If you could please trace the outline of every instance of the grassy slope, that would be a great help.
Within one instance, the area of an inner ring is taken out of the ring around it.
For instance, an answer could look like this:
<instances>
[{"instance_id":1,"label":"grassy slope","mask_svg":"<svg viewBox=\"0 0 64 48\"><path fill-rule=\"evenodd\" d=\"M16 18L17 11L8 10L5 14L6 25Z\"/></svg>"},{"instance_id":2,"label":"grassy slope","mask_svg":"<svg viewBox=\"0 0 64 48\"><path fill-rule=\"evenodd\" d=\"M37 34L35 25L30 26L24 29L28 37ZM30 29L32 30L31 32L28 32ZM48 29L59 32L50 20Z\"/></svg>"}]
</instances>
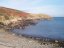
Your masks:
<instances>
[{"instance_id":1,"label":"grassy slope","mask_svg":"<svg viewBox=\"0 0 64 48\"><path fill-rule=\"evenodd\" d=\"M22 18L27 19L50 19L51 17L45 14L32 14L21 11L13 9L2 7L0 7L0 22L6 23L11 21L10 20L16 19L15 20L17 19L18 21L19 18L24 19Z\"/></svg>"}]
</instances>

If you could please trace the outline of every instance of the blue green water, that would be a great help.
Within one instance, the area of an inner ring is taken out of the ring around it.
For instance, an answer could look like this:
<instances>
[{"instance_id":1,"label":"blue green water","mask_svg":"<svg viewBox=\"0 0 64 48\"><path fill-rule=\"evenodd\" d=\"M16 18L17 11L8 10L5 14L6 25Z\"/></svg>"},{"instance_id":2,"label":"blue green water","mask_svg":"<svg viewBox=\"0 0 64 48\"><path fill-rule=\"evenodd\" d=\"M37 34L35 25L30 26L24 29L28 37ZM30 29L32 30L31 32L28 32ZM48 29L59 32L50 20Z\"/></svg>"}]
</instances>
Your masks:
<instances>
[{"instance_id":1,"label":"blue green water","mask_svg":"<svg viewBox=\"0 0 64 48\"><path fill-rule=\"evenodd\" d=\"M49 20L41 20L38 22L39 23L33 26L29 26L23 30L24 29L14 29L13 32L20 34L29 35L35 37L35 36L38 37L44 37L53 39L62 40L64 41L64 17L54 17L53 19Z\"/></svg>"}]
</instances>

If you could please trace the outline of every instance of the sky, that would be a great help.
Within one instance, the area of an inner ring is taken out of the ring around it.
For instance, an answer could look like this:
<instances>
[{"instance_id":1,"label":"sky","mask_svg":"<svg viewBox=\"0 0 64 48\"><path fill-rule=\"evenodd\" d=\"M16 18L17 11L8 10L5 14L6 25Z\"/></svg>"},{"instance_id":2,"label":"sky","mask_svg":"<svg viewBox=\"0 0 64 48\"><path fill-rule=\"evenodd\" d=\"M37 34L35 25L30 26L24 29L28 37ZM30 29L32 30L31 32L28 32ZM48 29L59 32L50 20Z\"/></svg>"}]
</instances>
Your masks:
<instances>
[{"instance_id":1,"label":"sky","mask_svg":"<svg viewBox=\"0 0 64 48\"><path fill-rule=\"evenodd\" d=\"M47 14L52 16L56 16L59 17L60 16L64 17L64 0L0 0L0 6L11 8L23 11L31 13L40 13Z\"/></svg>"}]
</instances>

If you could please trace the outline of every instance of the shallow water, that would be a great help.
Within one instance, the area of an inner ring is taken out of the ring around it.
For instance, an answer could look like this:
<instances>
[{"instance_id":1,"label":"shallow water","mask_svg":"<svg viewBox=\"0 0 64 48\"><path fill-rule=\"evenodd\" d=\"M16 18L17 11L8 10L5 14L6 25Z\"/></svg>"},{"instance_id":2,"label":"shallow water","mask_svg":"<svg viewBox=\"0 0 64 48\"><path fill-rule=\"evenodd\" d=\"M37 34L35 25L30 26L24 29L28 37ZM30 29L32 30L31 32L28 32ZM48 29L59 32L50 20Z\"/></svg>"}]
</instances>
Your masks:
<instances>
[{"instance_id":1,"label":"shallow water","mask_svg":"<svg viewBox=\"0 0 64 48\"><path fill-rule=\"evenodd\" d=\"M11 31L14 32L18 34L19 34L23 35L21 34L28 35L35 37L35 36L38 37L43 37L50 38L56 40L60 40L64 41L64 17L54 17L53 19L49 20L41 20L38 22L39 23L33 26L29 26L24 29L25 30L21 29L15 29Z\"/></svg>"}]
</instances>

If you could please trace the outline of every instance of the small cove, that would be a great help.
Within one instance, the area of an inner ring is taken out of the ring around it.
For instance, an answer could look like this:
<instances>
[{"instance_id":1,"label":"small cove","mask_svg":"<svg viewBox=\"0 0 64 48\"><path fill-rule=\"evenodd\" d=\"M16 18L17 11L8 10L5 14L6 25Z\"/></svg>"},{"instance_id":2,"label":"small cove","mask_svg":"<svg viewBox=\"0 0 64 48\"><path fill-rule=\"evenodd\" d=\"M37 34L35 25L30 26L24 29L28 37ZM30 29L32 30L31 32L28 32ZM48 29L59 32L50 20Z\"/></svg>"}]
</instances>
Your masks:
<instances>
[{"instance_id":1,"label":"small cove","mask_svg":"<svg viewBox=\"0 0 64 48\"><path fill-rule=\"evenodd\" d=\"M49 20L43 20L37 21L39 22L35 25L32 25L28 26L24 29L14 29L10 31L13 32L17 34L30 36L39 38L43 38L43 37L52 39L57 40L59 40L64 41L64 17L54 17L53 19Z\"/></svg>"}]
</instances>

